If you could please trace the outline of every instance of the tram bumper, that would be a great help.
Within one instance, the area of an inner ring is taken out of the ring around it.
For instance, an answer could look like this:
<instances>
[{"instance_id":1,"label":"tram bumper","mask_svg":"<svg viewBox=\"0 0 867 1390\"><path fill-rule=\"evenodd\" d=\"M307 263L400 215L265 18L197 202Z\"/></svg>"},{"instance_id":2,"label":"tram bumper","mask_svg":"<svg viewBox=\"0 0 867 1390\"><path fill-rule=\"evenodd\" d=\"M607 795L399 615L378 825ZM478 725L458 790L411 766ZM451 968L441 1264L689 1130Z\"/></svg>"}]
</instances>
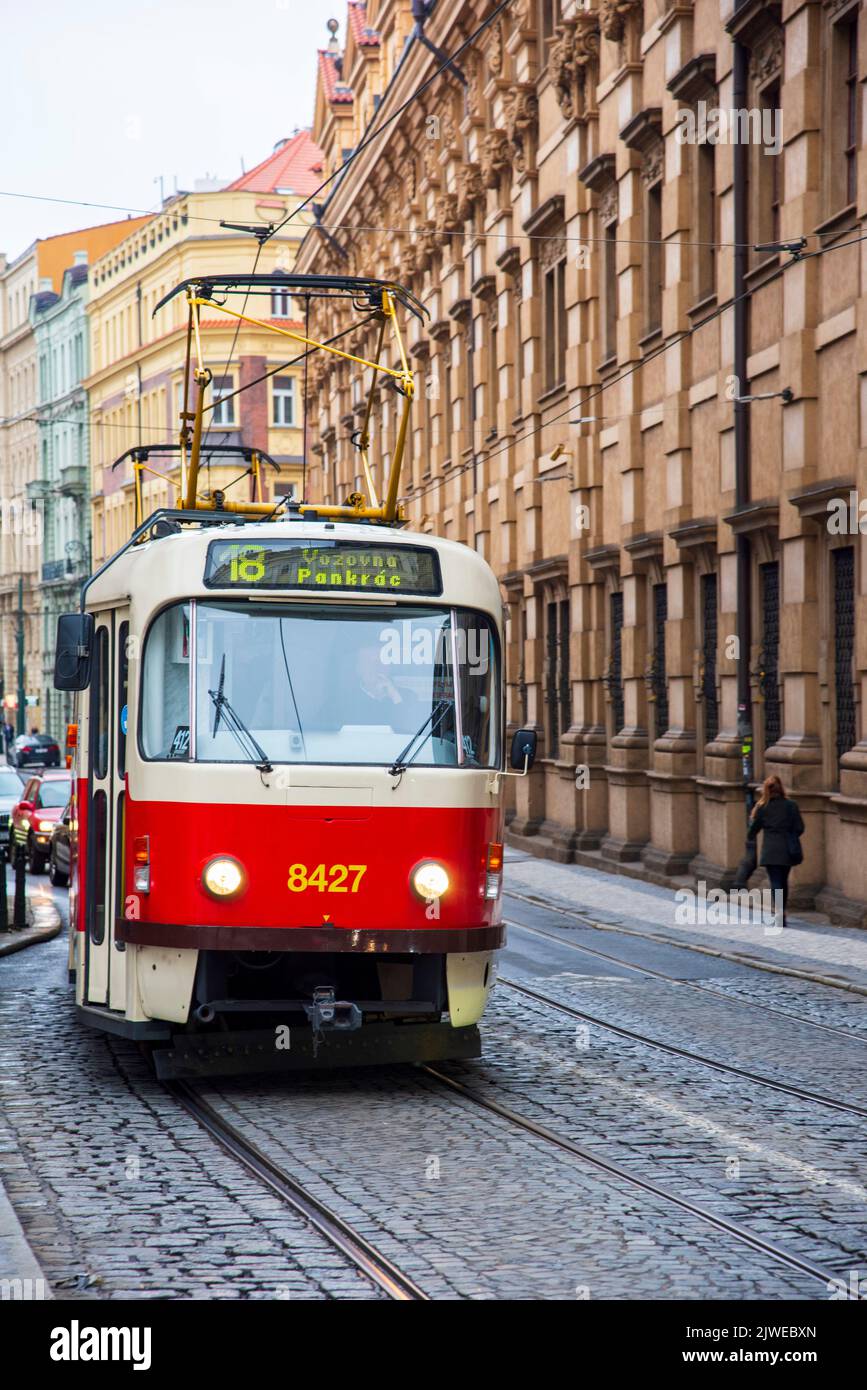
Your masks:
<instances>
[{"instance_id":1,"label":"tram bumper","mask_svg":"<svg viewBox=\"0 0 867 1390\"><path fill-rule=\"evenodd\" d=\"M397 1025L386 1023L369 1024L352 1032L332 1032L318 1040L310 1027L286 1029L282 1047L273 1029L240 1031L229 1034L175 1034L170 1047L154 1048L152 1055L157 1077L161 1080L192 1080L203 1077L241 1075L405 1063L476 1059L481 1056L481 1037L476 1025L457 1028L443 1022Z\"/></svg>"}]
</instances>

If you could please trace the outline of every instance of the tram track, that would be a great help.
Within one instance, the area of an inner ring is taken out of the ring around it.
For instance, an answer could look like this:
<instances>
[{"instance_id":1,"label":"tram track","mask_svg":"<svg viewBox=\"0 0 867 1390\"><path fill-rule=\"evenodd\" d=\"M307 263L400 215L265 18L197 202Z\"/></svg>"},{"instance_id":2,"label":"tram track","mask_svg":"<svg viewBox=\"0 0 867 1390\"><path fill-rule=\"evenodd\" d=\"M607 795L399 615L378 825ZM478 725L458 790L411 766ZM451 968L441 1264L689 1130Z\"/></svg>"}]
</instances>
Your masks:
<instances>
[{"instance_id":1,"label":"tram track","mask_svg":"<svg viewBox=\"0 0 867 1390\"><path fill-rule=\"evenodd\" d=\"M867 1036L829 1024L821 1023L770 1005L728 994L711 986L671 975L666 972L624 960L618 956L557 935L553 931L504 917L506 925L565 946L572 950L613 963L627 970L717 998L728 1003L774 1015L835 1036L867 1046ZM687 943L676 942L642 933L626 927L598 923L588 915L509 890L504 890L503 896L526 903L533 908L562 916L592 930L622 935L663 946L709 955L751 968L767 968L742 955L729 954ZM814 980L802 972L781 971L775 973L791 974L793 978ZM845 988L840 984L835 985L826 980L822 980L828 987Z\"/></svg>"},{"instance_id":2,"label":"tram track","mask_svg":"<svg viewBox=\"0 0 867 1390\"><path fill-rule=\"evenodd\" d=\"M363 1275L395 1301L428 1301L428 1295L346 1221L308 1192L306 1188L266 1155L218 1112L187 1082L175 1081L164 1083L167 1091L227 1153L239 1162L283 1202L301 1216L352 1263Z\"/></svg>"},{"instance_id":3,"label":"tram track","mask_svg":"<svg viewBox=\"0 0 867 1390\"><path fill-rule=\"evenodd\" d=\"M421 1069L449 1090L475 1106L497 1116L526 1133L612 1177L622 1180L638 1190L670 1204L735 1239L741 1244L823 1284L825 1290L838 1287L840 1282L834 1273L786 1248L751 1231L746 1227L631 1171L627 1167L603 1157L496 1100L479 1094L472 1087L440 1070L437 1065L425 1064Z\"/></svg>"},{"instance_id":4,"label":"tram track","mask_svg":"<svg viewBox=\"0 0 867 1390\"><path fill-rule=\"evenodd\" d=\"M549 1006L578 1021L591 1024L617 1035L653 1048L659 1051L691 1061L723 1074L736 1077L803 1101L821 1105L862 1119L867 1118L867 1107L862 1107L756 1073L654 1038L591 1014L500 974L497 979L497 983L539 1003Z\"/></svg>"}]
</instances>

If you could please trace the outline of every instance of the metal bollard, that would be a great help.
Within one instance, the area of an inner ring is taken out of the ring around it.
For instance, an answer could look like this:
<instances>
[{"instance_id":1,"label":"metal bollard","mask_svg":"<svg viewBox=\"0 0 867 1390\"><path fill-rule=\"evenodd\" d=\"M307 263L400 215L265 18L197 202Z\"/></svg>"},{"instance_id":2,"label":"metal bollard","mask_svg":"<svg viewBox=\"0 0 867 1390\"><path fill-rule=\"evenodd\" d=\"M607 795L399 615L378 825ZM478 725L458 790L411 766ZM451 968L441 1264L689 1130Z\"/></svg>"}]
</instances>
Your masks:
<instances>
[{"instance_id":1,"label":"metal bollard","mask_svg":"<svg viewBox=\"0 0 867 1390\"><path fill-rule=\"evenodd\" d=\"M9 930L7 883L6 873L7 867L5 859L0 860L0 932Z\"/></svg>"},{"instance_id":2,"label":"metal bollard","mask_svg":"<svg viewBox=\"0 0 867 1390\"><path fill-rule=\"evenodd\" d=\"M26 925L26 898L25 894L26 874L25 849L24 845L16 844L14 902L13 915L13 928L20 930L24 929Z\"/></svg>"}]
</instances>

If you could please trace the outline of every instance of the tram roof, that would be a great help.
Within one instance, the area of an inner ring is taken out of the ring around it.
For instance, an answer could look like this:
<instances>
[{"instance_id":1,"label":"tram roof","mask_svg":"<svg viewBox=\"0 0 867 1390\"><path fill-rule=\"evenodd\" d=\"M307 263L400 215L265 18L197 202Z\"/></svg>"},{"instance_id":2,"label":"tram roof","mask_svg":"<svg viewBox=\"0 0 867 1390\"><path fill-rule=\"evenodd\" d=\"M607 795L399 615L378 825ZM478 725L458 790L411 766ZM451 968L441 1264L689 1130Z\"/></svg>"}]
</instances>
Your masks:
<instances>
[{"instance_id":1,"label":"tram roof","mask_svg":"<svg viewBox=\"0 0 867 1390\"><path fill-rule=\"evenodd\" d=\"M185 528L142 541L117 553L88 581L84 603L88 609L112 607L132 601L152 611L172 601L195 597L255 599L257 593L273 598L286 595L287 600L307 598L388 603L426 603L473 607L497 616L503 607L498 581L484 558L466 546L439 536L336 520L281 519L261 522L230 521ZM284 540L301 541L327 540L348 542L360 549L411 547L436 551L443 581L441 594L333 590L321 590L265 587L261 590L222 588L204 582L209 545L218 540L255 545Z\"/></svg>"}]
</instances>

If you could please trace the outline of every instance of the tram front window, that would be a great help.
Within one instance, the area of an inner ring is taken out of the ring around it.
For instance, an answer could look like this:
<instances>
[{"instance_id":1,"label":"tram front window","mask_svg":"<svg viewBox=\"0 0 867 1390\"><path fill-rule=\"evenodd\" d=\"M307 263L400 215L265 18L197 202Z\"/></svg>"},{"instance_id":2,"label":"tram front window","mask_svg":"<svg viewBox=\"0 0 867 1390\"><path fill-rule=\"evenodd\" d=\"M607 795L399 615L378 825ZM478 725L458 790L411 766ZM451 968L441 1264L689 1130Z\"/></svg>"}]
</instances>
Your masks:
<instances>
[{"instance_id":1,"label":"tram front window","mask_svg":"<svg viewBox=\"0 0 867 1390\"><path fill-rule=\"evenodd\" d=\"M195 630L195 720L190 738L187 718L177 725L177 687L166 684L168 635L161 642L158 627L165 622L177 648L177 609L169 610L153 624L145 649L142 730L146 757L187 757L214 762L260 761L263 756L275 763L392 764L399 756L416 766L494 766L500 764L494 627L484 616L464 610L401 607L399 611L335 603L329 605L207 601L192 605Z\"/></svg>"}]
</instances>

